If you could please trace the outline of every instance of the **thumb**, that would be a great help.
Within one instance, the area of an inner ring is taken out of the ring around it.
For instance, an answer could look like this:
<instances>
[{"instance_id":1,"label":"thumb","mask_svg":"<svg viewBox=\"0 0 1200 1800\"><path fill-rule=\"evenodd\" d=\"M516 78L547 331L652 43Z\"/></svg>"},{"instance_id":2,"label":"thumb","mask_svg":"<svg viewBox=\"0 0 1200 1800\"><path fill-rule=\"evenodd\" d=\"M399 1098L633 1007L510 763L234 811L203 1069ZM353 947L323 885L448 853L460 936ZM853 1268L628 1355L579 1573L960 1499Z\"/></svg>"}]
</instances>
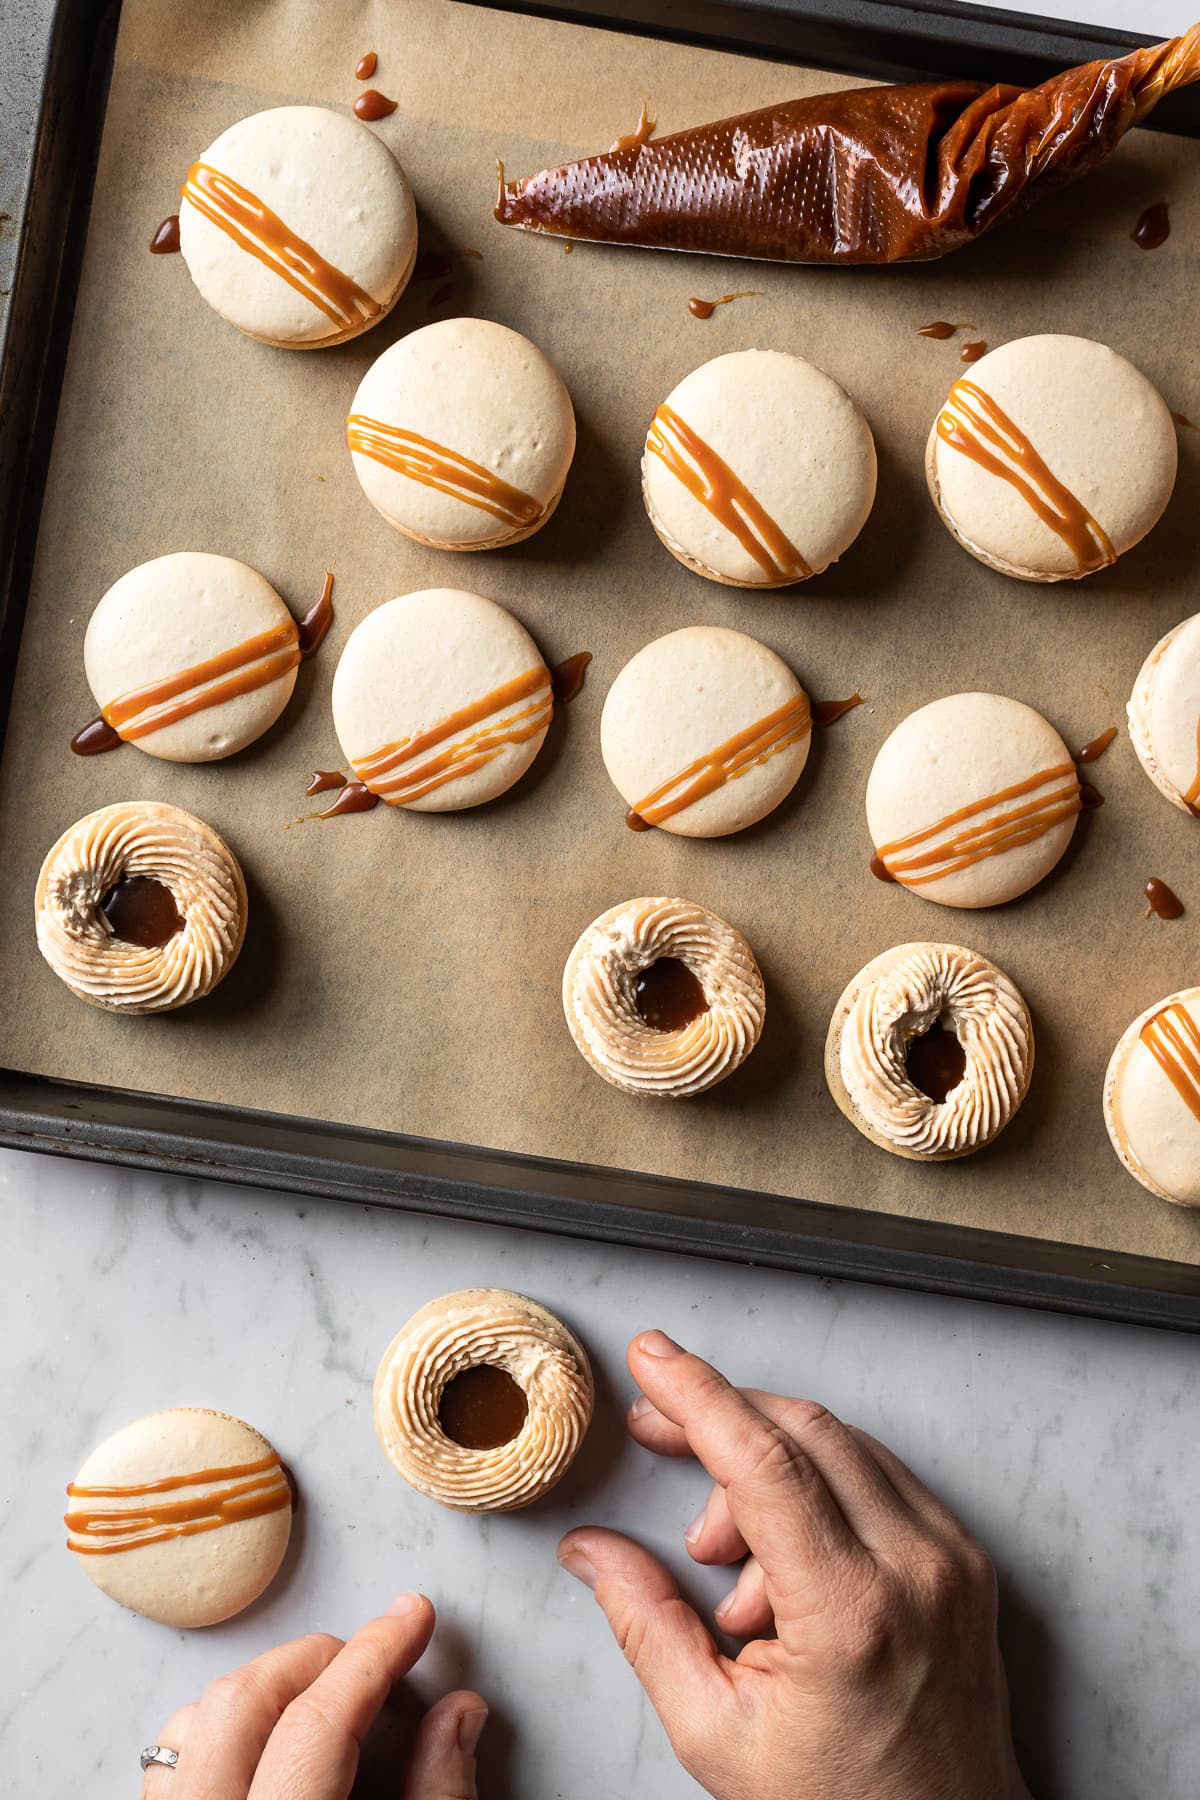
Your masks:
<instances>
[{"instance_id":1,"label":"thumb","mask_svg":"<svg viewBox=\"0 0 1200 1800\"><path fill-rule=\"evenodd\" d=\"M460 1690L443 1697L425 1715L417 1731L411 1753L403 1800L477 1800L475 1749L488 1716L487 1704L477 1693Z\"/></svg>"},{"instance_id":2,"label":"thumb","mask_svg":"<svg viewBox=\"0 0 1200 1800\"><path fill-rule=\"evenodd\" d=\"M733 1700L731 1668L696 1613L684 1600L673 1577L652 1554L623 1535L598 1527L569 1532L559 1545L559 1564L593 1590L620 1646L662 1722L681 1761L688 1767L691 1750L712 1738L714 1710Z\"/></svg>"}]
</instances>

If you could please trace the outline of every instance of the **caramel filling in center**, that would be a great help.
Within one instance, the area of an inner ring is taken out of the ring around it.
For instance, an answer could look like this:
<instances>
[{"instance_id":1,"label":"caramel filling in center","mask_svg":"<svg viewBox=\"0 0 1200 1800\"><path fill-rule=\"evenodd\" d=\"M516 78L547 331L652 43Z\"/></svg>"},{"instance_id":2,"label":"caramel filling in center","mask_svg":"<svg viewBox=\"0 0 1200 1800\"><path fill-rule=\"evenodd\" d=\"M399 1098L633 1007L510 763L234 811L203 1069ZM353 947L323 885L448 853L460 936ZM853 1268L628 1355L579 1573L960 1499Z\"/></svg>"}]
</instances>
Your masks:
<instances>
[{"instance_id":1,"label":"caramel filling in center","mask_svg":"<svg viewBox=\"0 0 1200 1800\"><path fill-rule=\"evenodd\" d=\"M956 1034L937 1018L926 1032L912 1038L906 1048L905 1065L908 1078L919 1091L938 1104L943 1103L962 1080L966 1067L966 1054Z\"/></svg>"},{"instance_id":2,"label":"caramel filling in center","mask_svg":"<svg viewBox=\"0 0 1200 1800\"><path fill-rule=\"evenodd\" d=\"M634 993L635 1005L640 1018L653 1030L665 1032L680 1031L711 1010L702 985L687 964L676 958L662 957L646 967L636 977Z\"/></svg>"},{"instance_id":3,"label":"caramel filling in center","mask_svg":"<svg viewBox=\"0 0 1200 1800\"><path fill-rule=\"evenodd\" d=\"M144 948L161 948L185 927L172 890L165 884L151 876L133 875L122 877L101 899L100 908L117 939Z\"/></svg>"},{"instance_id":4,"label":"caramel filling in center","mask_svg":"<svg viewBox=\"0 0 1200 1800\"><path fill-rule=\"evenodd\" d=\"M438 1420L445 1435L465 1449L488 1450L498 1448L512 1441L524 1426L528 1413L528 1400L523 1390L506 1370L492 1365L481 1365L461 1371L446 1384L438 1404Z\"/></svg>"}]
</instances>

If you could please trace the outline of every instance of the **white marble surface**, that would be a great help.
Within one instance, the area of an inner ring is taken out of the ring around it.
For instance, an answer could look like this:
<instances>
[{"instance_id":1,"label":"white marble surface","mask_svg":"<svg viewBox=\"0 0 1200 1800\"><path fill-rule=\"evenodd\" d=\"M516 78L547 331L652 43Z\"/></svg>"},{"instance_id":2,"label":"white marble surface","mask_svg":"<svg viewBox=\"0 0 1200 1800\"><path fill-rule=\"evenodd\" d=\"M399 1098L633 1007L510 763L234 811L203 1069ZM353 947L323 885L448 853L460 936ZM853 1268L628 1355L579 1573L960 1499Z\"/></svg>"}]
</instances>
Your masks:
<instances>
[{"instance_id":1,"label":"white marble surface","mask_svg":"<svg viewBox=\"0 0 1200 1800\"><path fill-rule=\"evenodd\" d=\"M623 1438L624 1345L635 1330L657 1323L743 1380L817 1396L888 1441L946 1496L988 1544L1001 1567L1018 1736L1037 1800L1193 1800L1200 1789L1200 1529L1200 1347L1193 1338L264 1194L1 1152L0 1191L9 1291L3 1314L2 1569L6 1616L0 1648L0 1759L5 1794L120 1800L137 1793L137 1749L213 1675L283 1638L314 1627L345 1633L407 1585L422 1586L440 1606L440 1635L415 1685L421 1693L465 1679L490 1696L496 1717L482 1744L482 1800L681 1800L698 1792L678 1768L589 1595L556 1567L554 1544L569 1523L603 1520L638 1534L683 1569L681 1538L705 1491L694 1466L657 1462ZM561 1312L582 1334L598 1365L598 1417L580 1462L554 1498L527 1513L480 1522L441 1512L395 1478L375 1442L369 1408L375 1362L398 1325L427 1298L472 1282L513 1285ZM304 1497L292 1551L277 1585L239 1621L188 1636L124 1614L89 1584L62 1546L63 1487L92 1443L134 1415L181 1402L240 1413L271 1436L295 1471ZM689 1573L691 1592L712 1604L726 1579Z\"/></svg>"}]
</instances>

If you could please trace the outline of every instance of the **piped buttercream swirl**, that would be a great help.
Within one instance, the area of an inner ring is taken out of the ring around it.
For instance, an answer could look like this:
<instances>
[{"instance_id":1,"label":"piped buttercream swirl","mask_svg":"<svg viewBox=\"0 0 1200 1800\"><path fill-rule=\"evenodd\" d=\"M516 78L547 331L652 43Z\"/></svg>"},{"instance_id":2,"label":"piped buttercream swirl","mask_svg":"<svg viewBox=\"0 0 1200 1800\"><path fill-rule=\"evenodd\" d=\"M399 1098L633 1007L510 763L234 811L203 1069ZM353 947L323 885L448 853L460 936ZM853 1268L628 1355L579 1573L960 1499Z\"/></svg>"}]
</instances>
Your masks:
<instances>
[{"instance_id":1,"label":"piped buttercream swirl","mask_svg":"<svg viewBox=\"0 0 1200 1800\"><path fill-rule=\"evenodd\" d=\"M732 926L697 904L679 898L647 897L628 901L604 913L580 936L564 971L563 1002L568 1025L578 1048L595 1070L611 1083L634 1093L683 1098L704 1091L731 1074L750 1054L763 1030L766 1002L763 980L749 945ZM682 962L700 984L708 1009L679 1030L659 1030L646 1023L636 1007L636 980L643 971L665 957Z\"/></svg>"},{"instance_id":2,"label":"piped buttercream swirl","mask_svg":"<svg viewBox=\"0 0 1200 1800\"><path fill-rule=\"evenodd\" d=\"M946 943L905 945L870 966L856 985L840 1033L839 1072L851 1104L874 1135L916 1157L947 1158L978 1149L995 1137L1014 1115L1026 1092L1033 1061L1033 1032L1028 1010L1017 988L1001 970L976 952ZM914 1085L905 1068L908 1045L940 1020L956 1036L965 1056L965 1072L943 1101L936 1102Z\"/></svg>"},{"instance_id":3,"label":"piped buttercream swirl","mask_svg":"<svg viewBox=\"0 0 1200 1800\"><path fill-rule=\"evenodd\" d=\"M231 851L210 827L179 808L152 802L119 802L87 815L65 832L46 857L39 877L35 907L37 942L49 966L82 999L103 1008L135 1015L172 1010L206 995L229 971L241 947L248 909L243 873ZM123 878L146 876L168 887L184 923L162 946L150 948L118 939L101 909L101 900Z\"/></svg>"},{"instance_id":4,"label":"piped buttercream swirl","mask_svg":"<svg viewBox=\"0 0 1200 1800\"><path fill-rule=\"evenodd\" d=\"M563 1323L533 1301L502 1289L469 1289L428 1303L404 1326L385 1352L374 1382L374 1415L377 1434L390 1462L410 1485L445 1506L467 1512L499 1512L522 1508L549 1490L571 1465L591 1420L594 1386L586 1353ZM500 1368L523 1390L528 1408L524 1423L511 1441L489 1449L468 1449L447 1436L438 1417L443 1392L456 1376L478 1367Z\"/></svg>"}]
</instances>

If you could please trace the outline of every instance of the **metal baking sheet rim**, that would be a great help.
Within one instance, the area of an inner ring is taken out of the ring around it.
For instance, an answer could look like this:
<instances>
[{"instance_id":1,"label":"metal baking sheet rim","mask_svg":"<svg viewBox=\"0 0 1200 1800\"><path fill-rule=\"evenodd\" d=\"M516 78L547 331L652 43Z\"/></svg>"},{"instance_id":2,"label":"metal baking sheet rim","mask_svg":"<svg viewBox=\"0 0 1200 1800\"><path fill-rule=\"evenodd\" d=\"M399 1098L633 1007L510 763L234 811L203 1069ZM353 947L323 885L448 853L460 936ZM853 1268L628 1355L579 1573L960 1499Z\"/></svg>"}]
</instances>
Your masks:
<instances>
[{"instance_id":1,"label":"metal baking sheet rim","mask_svg":"<svg viewBox=\"0 0 1200 1800\"><path fill-rule=\"evenodd\" d=\"M739 1190L464 1146L0 1071L0 1145L211 1179L806 1272L1200 1332L1200 1271L1174 1263ZM90 0L58 0L37 128L27 159L26 201L0 378L0 407L9 435L0 450L0 657L0 723L6 723L40 502L78 275L118 6ZM13 478L25 450L25 483Z\"/></svg>"}]
</instances>

